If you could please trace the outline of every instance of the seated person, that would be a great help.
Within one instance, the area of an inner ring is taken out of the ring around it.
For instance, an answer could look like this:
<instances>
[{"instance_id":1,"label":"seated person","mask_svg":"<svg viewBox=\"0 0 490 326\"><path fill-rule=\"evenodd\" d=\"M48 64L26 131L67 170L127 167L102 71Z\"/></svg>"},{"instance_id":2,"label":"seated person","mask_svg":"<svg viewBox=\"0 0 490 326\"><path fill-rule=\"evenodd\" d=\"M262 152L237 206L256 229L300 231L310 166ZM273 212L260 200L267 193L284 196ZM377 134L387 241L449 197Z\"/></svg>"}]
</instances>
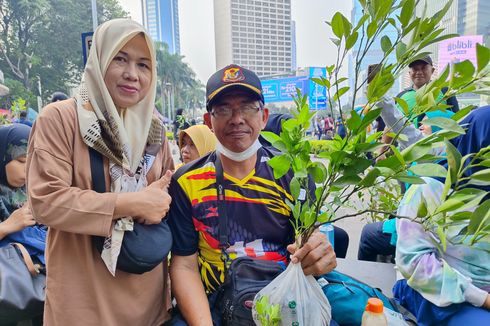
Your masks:
<instances>
[{"instance_id":1,"label":"seated person","mask_svg":"<svg viewBox=\"0 0 490 326\"><path fill-rule=\"evenodd\" d=\"M398 219L396 226L398 237L396 248L396 260L397 268L404 278L396 283L393 290L395 299L416 316L419 325L490 325L490 244L486 238L470 246L468 237L462 244L454 244L462 237L458 234L466 225L451 226L447 231L447 249L443 250L436 231L425 231L421 225L408 219ZM481 149L490 145L490 105L473 111L461 123L468 126L467 132L451 141L463 156L477 152ZM420 205L425 204L429 213L440 205L444 184L432 178L424 178L425 184L414 185L406 192L397 213L401 216L416 218ZM475 167L467 170L466 177L478 171L482 167ZM487 192L486 199L490 199L488 186L471 186L475 188L479 188Z\"/></svg>"},{"instance_id":2,"label":"seated person","mask_svg":"<svg viewBox=\"0 0 490 326\"><path fill-rule=\"evenodd\" d=\"M216 143L216 138L213 132L205 125L194 125L184 130L180 131L179 136L179 141L178 141L181 157L183 163L177 166L176 168L195 160L207 154L215 149Z\"/></svg>"},{"instance_id":3,"label":"seated person","mask_svg":"<svg viewBox=\"0 0 490 326\"><path fill-rule=\"evenodd\" d=\"M25 186L26 176L26 172L25 168L26 160L27 145L31 127L24 124L19 124L15 123L10 125L0 126L0 247L8 244L12 242L18 242L24 245L36 262L45 264L44 253L45 249L46 227L37 225L27 202L27 198Z\"/></svg>"},{"instance_id":4,"label":"seated person","mask_svg":"<svg viewBox=\"0 0 490 326\"><path fill-rule=\"evenodd\" d=\"M362 230L359 244L358 255L358 260L376 261L379 255L390 256L395 254L396 237L395 218L385 221L370 223L364 226ZM394 132L398 132L401 128L403 124L403 118L402 113L395 109L394 101L390 100L383 100L378 103L378 106L382 107L381 117L388 127L393 129ZM404 149L413 143L441 129L438 127L421 124L418 130L412 124L408 124L402 132L407 136L408 140L399 140L400 149ZM451 111L434 111L426 113L424 119L440 117L450 118L454 113ZM442 156L444 154L444 147L433 148L431 154ZM411 185L407 184L404 186L407 188ZM401 118L402 123L398 122Z\"/></svg>"},{"instance_id":5,"label":"seated person","mask_svg":"<svg viewBox=\"0 0 490 326\"><path fill-rule=\"evenodd\" d=\"M274 155L270 147L263 147L258 140L261 131L267 123L269 112L265 107L261 83L256 74L237 65L230 65L212 75L206 86L208 112L204 116L206 124L212 128L218 140L215 151L180 168L173 176L169 191L173 199L169 213L169 222L173 236L172 260L170 266L172 289L180 311L169 325L220 324L219 308L215 306L217 290L224 280L224 267L219 246L216 177L215 164L218 154L224 170L224 189L229 230L230 246L225 250L231 259L246 255L252 257L285 263L300 263L305 273L309 275L322 275L336 267L335 254L325 235L316 231L303 248L296 250L292 226L290 222L291 212L286 203L286 199L292 200L289 190L289 183L292 177L291 172L276 180L267 161Z\"/></svg>"}]
</instances>

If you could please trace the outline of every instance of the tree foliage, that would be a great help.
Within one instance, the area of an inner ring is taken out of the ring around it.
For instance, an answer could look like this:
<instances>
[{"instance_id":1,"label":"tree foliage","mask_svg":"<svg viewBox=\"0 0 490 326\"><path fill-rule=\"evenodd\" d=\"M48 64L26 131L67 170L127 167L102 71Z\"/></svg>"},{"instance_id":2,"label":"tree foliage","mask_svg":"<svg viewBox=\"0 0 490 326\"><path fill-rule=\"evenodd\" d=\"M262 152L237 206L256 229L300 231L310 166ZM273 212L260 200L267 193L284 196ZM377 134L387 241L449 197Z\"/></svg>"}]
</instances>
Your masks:
<instances>
[{"instance_id":1,"label":"tree foliage","mask_svg":"<svg viewBox=\"0 0 490 326\"><path fill-rule=\"evenodd\" d=\"M341 108L341 98L350 95L354 99L350 106L350 116L342 121L347 128L347 136L343 139L336 135L318 155L325 163L313 161L310 156L310 144L305 136L315 112L309 110L307 98L299 92L295 98L296 108L291 112L295 118L283 122L280 136L264 131L263 136L284 154L269 160L277 179L292 169L295 174L290 184L290 191L295 201L287 203L292 210L298 245L303 245L318 225L369 212L382 214L386 217L393 214L393 210L383 211L376 206L354 207L349 203L353 195L374 190L381 184L396 181L416 184L425 183L421 176L445 177L446 184L441 207L432 212L422 210L415 220L423 224L427 230L436 230L444 248L446 241L446 230L451 226L462 222L468 225L463 231L461 242L469 239L474 243L490 235L489 200L473 213L455 213L455 209L476 206L487 193L470 186L490 185L490 148L484 148L479 152L462 157L448 140L465 132L456 122L472 110L466 107L451 119L441 118L426 119L423 123L438 126L441 130L415 143L401 151L393 143L403 136L401 131L395 134L392 142L384 151L374 166L367 154L383 147L381 140L381 132L367 136L366 127L381 115L381 109L376 106L409 63L428 54L423 48L455 35L442 35L445 30L438 25L451 4L450 0L439 12L427 17L425 10L419 18L414 13L415 0L360 0L363 10L363 15L355 26L340 13L335 13L329 24L335 36L332 41L337 47L338 56L335 64L327 67L328 77L314 78L314 82L327 87L331 109L336 101ZM448 97L470 92L490 95L490 49L479 45L477 49L477 67L468 60L454 64L443 71L439 77L417 91L415 107L410 111L406 110L405 127L414 117L426 112L447 109L445 101ZM368 80L360 78L360 65L372 45L390 24L399 32L394 41L383 37L379 40L385 55L380 59L381 69L367 87L367 98L366 113L362 116L354 109L356 94ZM353 90L346 86L347 78L339 78L339 71L349 52L356 46L355 71ZM428 162L441 158L428 153L432 147L446 146L448 169ZM306 201L298 201L301 189L308 189L309 176L319 185L314 196L307 192ZM469 177L463 176L466 169L478 166L485 168ZM354 208L354 213L338 216L340 208ZM397 63L387 63L388 55L395 50ZM437 99L443 87L449 88L443 98ZM397 99L398 104L403 108L409 106L403 100ZM381 207L391 207L381 201ZM408 174L409 169L419 175Z\"/></svg>"},{"instance_id":2,"label":"tree foliage","mask_svg":"<svg viewBox=\"0 0 490 326\"><path fill-rule=\"evenodd\" d=\"M27 98L30 100L33 96L40 95L46 100L53 91L61 91L68 92L68 89L78 84L83 68L82 56L81 33L92 30L91 6L90 1L59 0L0 0L0 68L5 74L6 78L21 82L26 92L30 94ZM116 0L97 0L98 23L119 17L124 17L128 15L121 7ZM38 89L38 79L42 86L42 95ZM11 92L13 98L21 95ZM29 106L37 106L30 101Z\"/></svg>"}]
</instances>

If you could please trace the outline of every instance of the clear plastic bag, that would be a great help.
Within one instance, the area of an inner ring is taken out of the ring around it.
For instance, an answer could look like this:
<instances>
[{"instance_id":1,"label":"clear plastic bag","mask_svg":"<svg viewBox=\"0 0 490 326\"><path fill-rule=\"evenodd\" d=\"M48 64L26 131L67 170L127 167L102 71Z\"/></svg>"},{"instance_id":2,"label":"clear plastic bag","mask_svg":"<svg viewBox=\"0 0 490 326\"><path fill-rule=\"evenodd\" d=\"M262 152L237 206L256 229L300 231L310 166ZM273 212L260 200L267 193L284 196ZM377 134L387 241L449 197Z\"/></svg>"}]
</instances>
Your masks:
<instances>
[{"instance_id":1,"label":"clear plastic bag","mask_svg":"<svg viewBox=\"0 0 490 326\"><path fill-rule=\"evenodd\" d=\"M300 264L291 264L284 271L268 285L256 294L253 304L252 314L256 325L265 326L324 326L330 324L331 316L331 307L319 284L313 276L305 276Z\"/></svg>"}]
</instances>

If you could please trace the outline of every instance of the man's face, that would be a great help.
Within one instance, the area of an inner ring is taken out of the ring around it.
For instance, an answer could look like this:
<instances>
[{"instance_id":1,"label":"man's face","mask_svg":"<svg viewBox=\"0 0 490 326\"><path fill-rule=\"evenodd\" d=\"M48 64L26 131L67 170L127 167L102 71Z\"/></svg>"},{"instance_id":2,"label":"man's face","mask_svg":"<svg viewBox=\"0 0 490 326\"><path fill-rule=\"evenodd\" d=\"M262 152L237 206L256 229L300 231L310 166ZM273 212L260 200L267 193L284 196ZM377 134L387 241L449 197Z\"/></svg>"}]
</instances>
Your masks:
<instances>
[{"instance_id":1,"label":"man's face","mask_svg":"<svg viewBox=\"0 0 490 326\"><path fill-rule=\"evenodd\" d=\"M434 70L433 66L422 61L418 61L410 67L409 71L409 75L415 88L417 89L423 86L429 82L434 71Z\"/></svg>"},{"instance_id":2,"label":"man's face","mask_svg":"<svg viewBox=\"0 0 490 326\"><path fill-rule=\"evenodd\" d=\"M222 145L233 152L242 152L250 147L258 138L261 131L265 126L268 119L269 113L267 108L260 109L260 102L252 98L249 93L239 90L232 90L217 98L212 106L211 111L204 115L204 119L206 123L214 132L217 138Z\"/></svg>"}]
</instances>

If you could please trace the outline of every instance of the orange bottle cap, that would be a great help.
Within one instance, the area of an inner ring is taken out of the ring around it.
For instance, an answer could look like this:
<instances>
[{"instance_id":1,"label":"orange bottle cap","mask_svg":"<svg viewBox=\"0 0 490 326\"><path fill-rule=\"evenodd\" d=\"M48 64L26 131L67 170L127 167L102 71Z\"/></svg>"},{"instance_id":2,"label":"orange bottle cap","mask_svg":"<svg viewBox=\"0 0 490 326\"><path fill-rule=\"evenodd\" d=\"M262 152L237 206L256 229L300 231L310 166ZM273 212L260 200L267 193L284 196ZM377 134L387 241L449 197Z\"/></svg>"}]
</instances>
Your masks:
<instances>
[{"instance_id":1,"label":"orange bottle cap","mask_svg":"<svg viewBox=\"0 0 490 326\"><path fill-rule=\"evenodd\" d=\"M375 313L383 313L383 301L377 298L369 298L366 306L365 311L369 311Z\"/></svg>"}]
</instances>

